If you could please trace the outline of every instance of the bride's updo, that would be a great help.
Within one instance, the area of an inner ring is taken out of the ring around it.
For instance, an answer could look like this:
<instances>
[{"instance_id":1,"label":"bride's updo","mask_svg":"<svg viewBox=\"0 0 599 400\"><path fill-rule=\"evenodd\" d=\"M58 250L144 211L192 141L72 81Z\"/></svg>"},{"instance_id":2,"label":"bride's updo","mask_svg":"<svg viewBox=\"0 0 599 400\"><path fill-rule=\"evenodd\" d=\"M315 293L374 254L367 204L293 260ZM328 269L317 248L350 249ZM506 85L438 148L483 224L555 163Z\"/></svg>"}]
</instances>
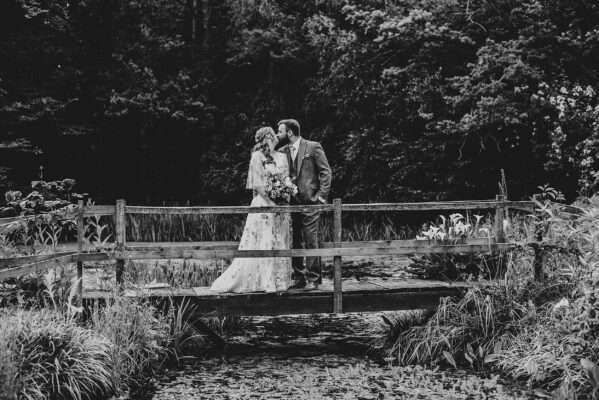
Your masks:
<instances>
[{"instance_id":1,"label":"bride's updo","mask_svg":"<svg viewBox=\"0 0 599 400\"><path fill-rule=\"evenodd\" d=\"M271 127L261 127L256 131L255 138L255 144L252 151L260 151L266 156L270 156L269 146L267 141L270 140L276 141L276 135L274 131Z\"/></svg>"}]
</instances>

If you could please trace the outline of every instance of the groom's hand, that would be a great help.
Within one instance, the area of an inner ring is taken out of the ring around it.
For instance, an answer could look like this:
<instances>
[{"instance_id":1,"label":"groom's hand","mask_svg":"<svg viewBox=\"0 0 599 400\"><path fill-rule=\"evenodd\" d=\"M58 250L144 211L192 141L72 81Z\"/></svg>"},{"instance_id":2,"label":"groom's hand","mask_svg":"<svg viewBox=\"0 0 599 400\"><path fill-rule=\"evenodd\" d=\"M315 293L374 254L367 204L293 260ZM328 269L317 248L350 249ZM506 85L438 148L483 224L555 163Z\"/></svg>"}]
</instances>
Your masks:
<instances>
[{"instance_id":1,"label":"groom's hand","mask_svg":"<svg viewBox=\"0 0 599 400\"><path fill-rule=\"evenodd\" d=\"M317 204L325 204L327 203L325 199L321 196L317 195L318 196L315 196L311 199L312 203Z\"/></svg>"}]
</instances>

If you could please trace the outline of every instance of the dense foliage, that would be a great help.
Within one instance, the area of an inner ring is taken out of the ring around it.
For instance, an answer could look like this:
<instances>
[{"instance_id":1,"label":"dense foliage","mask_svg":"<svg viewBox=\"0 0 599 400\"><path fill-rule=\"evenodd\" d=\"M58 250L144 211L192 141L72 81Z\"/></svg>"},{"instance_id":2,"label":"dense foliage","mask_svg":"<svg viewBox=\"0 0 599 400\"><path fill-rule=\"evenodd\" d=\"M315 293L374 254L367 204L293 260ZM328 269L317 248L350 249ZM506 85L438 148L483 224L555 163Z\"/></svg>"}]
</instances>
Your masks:
<instances>
[{"instance_id":1,"label":"dense foliage","mask_svg":"<svg viewBox=\"0 0 599 400\"><path fill-rule=\"evenodd\" d=\"M543 215L536 225L545 225L542 239L536 246L545 250L535 255L542 258L543 276L536 276L534 259L528 245L510 254L505 276L489 285L471 289L460 299L444 298L430 319L423 324L411 327L397 334L391 353L401 363L443 364L499 372L504 376L552 391L555 399L595 398L599 390L599 299L598 286L599 246L599 195L565 206L558 203L546 202L540 206Z\"/></svg>"},{"instance_id":2,"label":"dense foliage","mask_svg":"<svg viewBox=\"0 0 599 400\"><path fill-rule=\"evenodd\" d=\"M488 198L496 193L499 170L505 168L512 199L531 194L538 184L548 182L563 189L569 198L598 190L599 110L596 84L599 71L599 6L595 0L496 0L490 1L468 0L190 0L186 1L136 0L124 2L100 0L8 0L0 4L0 155L0 190L15 189L45 173L49 178L73 177L100 202L122 196L132 201L157 202L234 203L246 201L243 186L253 130L262 123L274 124L280 118L294 116L302 122L306 135L323 142L335 172L333 195L356 200Z\"/></svg>"}]
</instances>

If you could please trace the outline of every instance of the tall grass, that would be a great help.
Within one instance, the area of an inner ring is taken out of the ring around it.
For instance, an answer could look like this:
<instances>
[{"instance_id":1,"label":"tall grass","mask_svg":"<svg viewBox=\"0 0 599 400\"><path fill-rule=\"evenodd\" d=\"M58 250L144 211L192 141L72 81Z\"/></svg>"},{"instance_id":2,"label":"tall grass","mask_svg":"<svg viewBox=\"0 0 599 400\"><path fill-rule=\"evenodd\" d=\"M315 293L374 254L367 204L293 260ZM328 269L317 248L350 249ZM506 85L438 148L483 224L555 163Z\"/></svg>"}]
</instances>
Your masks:
<instances>
[{"instance_id":1,"label":"tall grass","mask_svg":"<svg viewBox=\"0 0 599 400\"><path fill-rule=\"evenodd\" d=\"M506 375L552 391L556 399L574 398L579 395L589 395L592 388L599 388L599 368L596 364L599 359L599 269L599 195L568 206L546 202L538 204L541 216L534 225L519 232L524 235L543 230L543 240L533 245L543 249L543 254L544 280L536 280L533 265L533 250L525 245L508 256L508 268L504 278L490 286L470 289L462 299L443 299L435 313L424 324L399 331L389 353L401 364L442 364L498 371Z\"/></svg>"},{"instance_id":2,"label":"tall grass","mask_svg":"<svg viewBox=\"0 0 599 400\"><path fill-rule=\"evenodd\" d=\"M172 298L168 298L164 305L166 309L164 314L169 327L169 351L176 360L179 361L190 356L194 357L200 353L204 352L208 346L206 338L195 327L193 320L199 318L196 305L188 298L177 304Z\"/></svg>"},{"instance_id":3,"label":"tall grass","mask_svg":"<svg viewBox=\"0 0 599 400\"><path fill-rule=\"evenodd\" d=\"M11 309L0 311L0 352L2 360L0 367L0 376L7 377L0 382L0 391L6 398L39 399L55 398L66 399L93 399L111 394L114 388L110 370L110 342L97 333L77 325L74 320L54 311L46 310L27 311Z\"/></svg>"},{"instance_id":4,"label":"tall grass","mask_svg":"<svg viewBox=\"0 0 599 400\"><path fill-rule=\"evenodd\" d=\"M147 215L143 214L135 215L127 214L127 239L131 241L150 242L170 241L174 242L197 241L238 241L241 237L247 215ZM425 219L407 215L403 213L374 213L352 212L343 216L343 239L353 241L378 240L393 240L413 238L419 226ZM321 241L333 241L332 225L332 214L322 212L320 225Z\"/></svg>"},{"instance_id":5,"label":"tall grass","mask_svg":"<svg viewBox=\"0 0 599 400\"><path fill-rule=\"evenodd\" d=\"M132 388L139 386L143 381L142 377L152 369L166 354L169 335L169 327L165 319L156 313L156 309L148 302L114 295L104 306L95 305L92 309L89 326L93 331L106 338L110 343L108 356L110 367L110 379L113 386L118 393L122 393Z\"/></svg>"},{"instance_id":6,"label":"tall grass","mask_svg":"<svg viewBox=\"0 0 599 400\"><path fill-rule=\"evenodd\" d=\"M238 241L241 237L246 215L188 215L184 214L166 215L141 214L135 215L129 214L127 218L127 236L131 241L152 242L158 242L165 241L174 242L197 241Z\"/></svg>"},{"instance_id":7,"label":"tall grass","mask_svg":"<svg viewBox=\"0 0 599 400\"><path fill-rule=\"evenodd\" d=\"M185 288L206 286L210 286L229 264L229 260L220 259L200 260L194 260L184 259L182 260L162 260L138 261L130 260L127 264L125 270L125 280L129 282L134 282L138 285L142 285L154 282L160 282L165 283L174 288Z\"/></svg>"}]
</instances>

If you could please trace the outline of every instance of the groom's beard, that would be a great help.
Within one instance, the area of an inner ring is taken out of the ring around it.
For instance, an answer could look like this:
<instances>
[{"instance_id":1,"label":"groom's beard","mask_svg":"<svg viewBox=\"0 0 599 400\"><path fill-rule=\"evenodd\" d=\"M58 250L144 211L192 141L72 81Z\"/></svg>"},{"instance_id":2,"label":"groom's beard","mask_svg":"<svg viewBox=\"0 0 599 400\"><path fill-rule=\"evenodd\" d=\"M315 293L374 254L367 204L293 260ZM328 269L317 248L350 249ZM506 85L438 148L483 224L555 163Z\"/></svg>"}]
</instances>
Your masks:
<instances>
[{"instance_id":1,"label":"groom's beard","mask_svg":"<svg viewBox=\"0 0 599 400\"><path fill-rule=\"evenodd\" d=\"M281 138L275 146L275 150L277 150L285 146L286 145L291 143L288 137L285 134L285 136Z\"/></svg>"}]
</instances>

